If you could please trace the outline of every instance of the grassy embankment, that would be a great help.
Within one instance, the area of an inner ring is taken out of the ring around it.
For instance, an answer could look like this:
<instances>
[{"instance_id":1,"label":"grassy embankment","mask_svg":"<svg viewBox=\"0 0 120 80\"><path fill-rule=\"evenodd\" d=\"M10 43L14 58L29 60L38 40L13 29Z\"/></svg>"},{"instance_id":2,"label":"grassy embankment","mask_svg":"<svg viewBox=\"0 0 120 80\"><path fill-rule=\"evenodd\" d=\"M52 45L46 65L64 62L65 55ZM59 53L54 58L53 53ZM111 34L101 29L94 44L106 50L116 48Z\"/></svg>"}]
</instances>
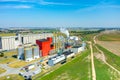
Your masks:
<instances>
[{"instance_id":1,"label":"grassy embankment","mask_svg":"<svg viewBox=\"0 0 120 80\"><path fill-rule=\"evenodd\" d=\"M96 76L97 80L102 80L100 79L109 80L119 80L120 76L116 71L112 69L107 65L100 60L95 58L94 59L95 66L96 72ZM119 65L120 61L120 57L118 56L117 56L104 48L98 45L97 46L98 48L103 51L106 58L106 61L111 65L117 69L120 70L120 66Z\"/></svg>"},{"instance_id":2,"label":"grassy embankment","mask_svg":"<svg viewBox=\"0 0 120 80\"><path fill-rule=\"evenodd\" d=\"M96 72L96 80L119 80L120 77L117 72L116 72L108 66L101 61L95 58L94 57L94 61Z\"/></svg>"},{"instance_id":3,"label":"grassy embankment","mask_svg":"<svg viewBox=\"0 0 120 80\"><path fill-rule=\"evenodd\" d=\"M120 62L120 57L114 54L101 46L97 44L97 47L104 52L104 54L106 57L107 62L120 71L120 64L119 66ZM120 41L120 31L115 31L117 32L110 32L109 34L105 34L105 33L101 35L98 37L97 36L98 40L103 41Z\"/></svg>"},{"instance_id":4,"label":"grassy embankment","mask_svg":"<svg viewBox=\"0 0 120 80\"><path fill-rule=\"evenodd\" d=\"M67 63L56 70L52 72L51 73L46 75L42 77L35 78L35 80L91 80L91 74L90 76L91 72L90 67L91 67L90 60L88 56L90 54L90 50L87 50L78 56L73 60Z\"/></svg>"},{"instance_id":5,"label":"grassy embankment","mask_svg":"<svg viewBox=\"0 0 120 80\"><path fill-rule=\"evenodd\" d=\"M111 65L120 71L120 64L119 66L120 62L120 57L116 55L104 48L97 44L97 47L104 52L104 54L106 57L106 61Z\"/></svg>"},{"instance_id":6,"label":"grassy embankment","mask_svg":"<svg viewBox=\"0 0 120 80\"><path fill-rule=\"evenodd\" d=\"M95 57L94 58L94 62L96 73L96 79L99 80L104 80L102 79L106 80L110 80L111 75L109 71L108 71L110 68L100 60ZM95 48L97 47L93 46L93 50L94 54L99 54L99 51Z\"/></svg>"}]
</instances>

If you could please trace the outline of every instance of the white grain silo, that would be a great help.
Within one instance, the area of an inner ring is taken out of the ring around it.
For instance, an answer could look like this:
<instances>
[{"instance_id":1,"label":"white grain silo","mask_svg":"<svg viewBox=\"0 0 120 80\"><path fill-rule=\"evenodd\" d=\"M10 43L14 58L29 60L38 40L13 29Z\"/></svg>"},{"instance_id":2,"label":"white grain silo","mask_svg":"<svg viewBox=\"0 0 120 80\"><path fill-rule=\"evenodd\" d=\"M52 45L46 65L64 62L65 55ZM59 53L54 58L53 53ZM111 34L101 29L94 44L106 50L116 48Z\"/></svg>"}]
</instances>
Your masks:
<instances>
[{"instance_id":1,"label":"white grain silo","mask_svg":"<svg viewBox=\"0 0 120 80\"><path fill-rule=\"evenodd\" d=\"M39 48L37 45L33 45L35 46L32 46L33 50L33 55L34 59L36 59L40 57L40 53Z\"/></svg>"},{"instance_id":2,"label":"white grain silo","mask_svg":"<svg viewBox=\"0 0 120 80\"><path fill-rule=\"evenodd\" d=\"M26 47L24 51L25 61L28 61L26 62L31 61L33 60L32 48L30 47Z\"/></svg>"},{"instance_id":3,"label":"white grain silo","mask_svg":"<svg viewBox=\"0 0 120 80\"><path fill-rule=\"evenodd\" d=\"M18 49L18 54L17 58L21 60L24 60L25 59L24 54L24 47L23 46L19 46Z\"/></svg>"}]
</instances>

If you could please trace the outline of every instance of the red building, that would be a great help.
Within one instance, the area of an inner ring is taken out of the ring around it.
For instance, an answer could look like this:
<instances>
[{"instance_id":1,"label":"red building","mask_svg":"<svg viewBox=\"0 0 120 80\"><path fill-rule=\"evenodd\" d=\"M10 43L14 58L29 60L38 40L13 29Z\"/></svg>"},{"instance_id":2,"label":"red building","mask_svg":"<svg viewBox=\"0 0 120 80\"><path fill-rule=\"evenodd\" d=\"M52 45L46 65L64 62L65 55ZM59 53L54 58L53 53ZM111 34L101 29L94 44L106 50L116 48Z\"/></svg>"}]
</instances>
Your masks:
<instances>
[{"instance_id":1,"label":"red building","mask_svg":"<svg viewBox=\"0 0 120 80\"><path fill-rule=\"evenodd\" d=\"M48 39L44 39L36 40L36 44L39 46L39 50L41 50L42 56L48 56L49 53L51 49L53 49L52 45L51 47L52 42L52 38L50 37L46 38Z\"/></svg>"}]
</instances>

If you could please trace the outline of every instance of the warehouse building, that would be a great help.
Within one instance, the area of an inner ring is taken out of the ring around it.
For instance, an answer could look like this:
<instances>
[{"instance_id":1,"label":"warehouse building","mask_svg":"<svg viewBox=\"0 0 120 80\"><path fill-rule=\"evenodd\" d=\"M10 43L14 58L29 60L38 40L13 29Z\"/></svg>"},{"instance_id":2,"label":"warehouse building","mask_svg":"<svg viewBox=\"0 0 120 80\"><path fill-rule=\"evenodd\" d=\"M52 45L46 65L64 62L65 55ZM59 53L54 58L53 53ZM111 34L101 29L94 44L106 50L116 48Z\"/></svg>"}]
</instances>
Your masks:
<instances>
[{"instance_id":1,"label":"warehouse building","mask_svg":"<svg viewBox=\"0 0 120 80\"><path fill-rule=\"evenodd\" d=\"M17 46L21 43L17 40L17 36L11 36L7 37L0 37L0 49L3 50L11 50L17 48Z\"/></svg>"}]
</instances>

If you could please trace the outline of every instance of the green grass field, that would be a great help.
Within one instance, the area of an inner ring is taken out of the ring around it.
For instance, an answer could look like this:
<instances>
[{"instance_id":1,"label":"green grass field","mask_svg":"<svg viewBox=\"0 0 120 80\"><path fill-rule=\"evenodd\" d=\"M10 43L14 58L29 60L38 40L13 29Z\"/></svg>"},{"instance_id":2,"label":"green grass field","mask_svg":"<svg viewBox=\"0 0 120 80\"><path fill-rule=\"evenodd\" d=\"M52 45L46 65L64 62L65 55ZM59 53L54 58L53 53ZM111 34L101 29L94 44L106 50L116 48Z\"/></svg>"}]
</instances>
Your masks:
<instances>
[{"instance_id":1,"label":"green grass field","mask_svg":"<svg viewBox=\"0 0 120 80\"><path fill-rule=\"evenodd\" d=\"M4 56L11 57L14 55L17 55L17 50L12 51L4 52Z\"/></svg>"},{"instance_id":2,"label":"green grass field","mask_svg":"<svg viewBox=\"0 0 120 80\"><path fill-rule=\"evenodd\" d=\"M115 71L105 64L99 60L95 58L94 59L95 66L96 72L96 80L119 80L120 79L120 75Z\"/></svg>"},{"instance_id":3,"label":"green grass field","mask_svg":"<svg viewBox=\"0 0 120 80\"><path fill-rule=\"evenodd\" d=\"M0 64L4 64L12 62L18 60L14 58L3 58L1 59L0 60Z\"/></svg>"},{"instance_id":4,"label":"green grass field","mask_svg":"<svg viewBox=\"0 0 120 80\"><path fill-rule=\"evenodd\" d=\"M116 33L103 34L98 37L98 40L103 41L120 41L120 32L114 32Z\"/></svg>"},{"instance_id":5,"label":"green grass field","mask_svg":"<svg viewBox=\"0 0 120 80\"><path fill-rule=\"evenodd\" d=\"M17 55L17 51L15 49L14 51L2 52L4 53L4 57L1 57L0 59L0 63L3 63L1 64L12 62L17 60L18 59L11 56L16 55ZM4 58L5 57L7 58Z\"/></svg>"},{"instance_id":6,"label":"green grass field","mask_svg":"<svg viewBox=\"0 0 120 80\"><path fill-rule=\"evenodd\" d=\"M97 34L95 32L94 34L90 34L84 35L82 36L84 41L92 41L94 36Z\"/></svg>"},{"instance_id":7,"label":"green grass field","mask_svg":"<svg viewBox=\"0 0 120 80\"><path fill-rule=\"evenodd\" d=\"M108 72L109 67L107 65L95 58L94 57L94 61L96 73L96 80L110 80L110 76L111 76L110 72Z\"/></svg>"},{"instance_id":8,"label":"green grass field","mask_svg":"<svg viewBox=\"0 0 120 80\"><path fill-rule=\"evenodd\" d=\"M33 79L36 80L91 80L91 69L90 58L89 60L87 56L90 54L90 50L87 50L78 56L73 60L67 63L56 70L47 75L37 78Z\"/></svg>"},{"instance_id":9,"label":"green grass field","mask_svg":"<svg viewBox=\"0 0 120 80\"><path fill-rule=\"evenodd\" d=\"M25 79L21 76L14 74L10 75L8 75L1 77L0 76L0 80L23 80Z\"/></svg>"},{"instance_id":10,"label":"green grass field","mask_svg":"<svg viewBox=\"0 0 120 80\"><path fill-rule=\"evenodd\" d=\"M120 71L120 57L116 55L104 48L99 45L97 45L98 48L103 51L105 56L106 56L106 60L109 64L113 66Z\"/></svg>"}]
</instances>

